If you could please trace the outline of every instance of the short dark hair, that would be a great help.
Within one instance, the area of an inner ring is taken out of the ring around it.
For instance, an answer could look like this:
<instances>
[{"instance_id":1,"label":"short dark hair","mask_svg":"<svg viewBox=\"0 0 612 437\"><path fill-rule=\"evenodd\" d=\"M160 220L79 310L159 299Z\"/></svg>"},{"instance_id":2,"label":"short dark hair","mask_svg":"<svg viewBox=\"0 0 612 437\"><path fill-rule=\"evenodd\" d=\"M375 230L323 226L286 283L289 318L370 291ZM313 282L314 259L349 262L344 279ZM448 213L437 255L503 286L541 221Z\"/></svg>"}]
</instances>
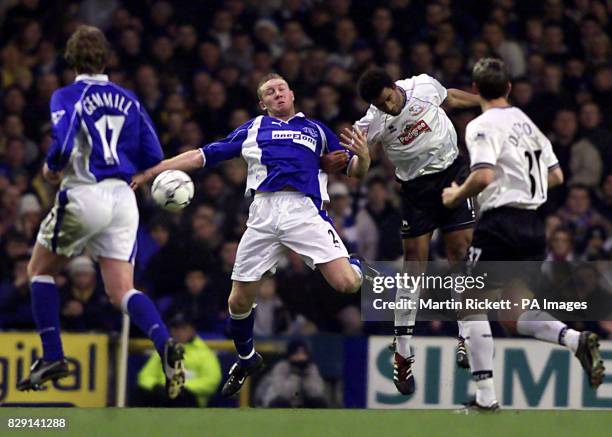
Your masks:
<instances>
[{"instance_id":1,"label":"short dark hair","mask_svg":"<svg viewBox=\"0 0 612 437\"><path fill-rule=\"evenodd\" d=\"M394 88L395 84L392 78L386 70L376 67L378 68L372 68L366 71L361 77L358 82L358 90L359 94L364 101L370 103L379 97L384 88Z\"/></svg>"},{"instance_id":2,"label":"short dark hair","mask_svg":"<svg viewBox=\"0 0 612 437\"><path fill-rule=\"evenodd\" d=\"M508 92L510 81L509 75L503 61L495 58L481 58L473 68L472 76L473 80L476 85L479 94L486 100L491 100L506 96Z\"/></svg>"},{"instance_id":3,"label":"short dark hair","mask_svg":"<svg viewBox=\"0 0 612 437\"><path fill-rule=\"evenodd\" d=\"M103 72L108 62L110 53L109 44L103 32L99 29L93 26L81 25L77 29L71 36L68 41L66 46L65 57L66 61L79 73L90 74L98 74Z\"/></svg>"}]
</instances>

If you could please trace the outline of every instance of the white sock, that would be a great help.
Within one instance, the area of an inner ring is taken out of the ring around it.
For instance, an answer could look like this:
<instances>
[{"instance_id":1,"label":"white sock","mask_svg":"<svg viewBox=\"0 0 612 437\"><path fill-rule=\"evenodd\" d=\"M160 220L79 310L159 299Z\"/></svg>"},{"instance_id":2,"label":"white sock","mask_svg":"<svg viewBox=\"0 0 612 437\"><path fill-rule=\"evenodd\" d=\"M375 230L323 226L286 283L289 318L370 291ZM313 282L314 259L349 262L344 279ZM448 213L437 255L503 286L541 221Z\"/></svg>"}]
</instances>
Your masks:
<instances>
[{"instance_id":1,"label":"white sock","mask_svg":"<svg viewBox=\"0 0 612 437\"><path fill-rule=\"evenodd\" d=\"M477 388L476 397L476 401L479 405L487 407L491 406L493 403L497 402L497 400L495 392L494 381L492 377L476 381Z\"/></svg>"},{"instance_id":2,"label":"white sock","mask_svg":"<svg viewBox=\"0 0 612 437\"><path fill-rule=\"evenodd\" d=\"M463 320L463 326L472 374L478 388L477 390L476 399L479 404L483 406L489 406L496 401L495 391L493 381L493 366L494 344L489 321L485 314L467 316Z\"/></svg>"},{"instance_id":3,"label":"white sock","mask_svg":"<svg viewBox=\"0 0 612 437\"><path fill-rule=\"evenodd\" d=\"M402 357L406 358L413 355L411 349L410 345L410 341L413 335L401 335L396 337L396 352L400 354Z\"/></svg>"},{"instance_id":4,"label":"white sock","mask_svg":"<svg viewBox=\"0 0 612 437\"><path fill-rule=\"evenodd\" d=\"M517 332L522 335L533 337L537 339L551 343L564 345L574 352L576 351L578 345L579 333L572 329L568 329L566 324L556 319L550 314L544 311L526 311L520 315L517 321Z\"/></svg>"},{"instance_id":5,"label":"white sock","mask_svg":"<svg viewBox=\"0 0 612 437\"><path fill-rule=\"evenodd\" d=\"M565 346L571 350L575 354L578 348L579 340L580 336L580 332L573 329L567 328L560 336L560 344Z\"/></svg>"},{"instance_id":6,"label":"white sock","mask_svg":"<svg viewBox=\"0 0 612 437\"><path fill-rule=\"evenodd\" d=\"M464 323L466 323L462 320L458 320L457 322L458 328L458 337L465 339L465 330Z\"/></svg>"}]
</instances>

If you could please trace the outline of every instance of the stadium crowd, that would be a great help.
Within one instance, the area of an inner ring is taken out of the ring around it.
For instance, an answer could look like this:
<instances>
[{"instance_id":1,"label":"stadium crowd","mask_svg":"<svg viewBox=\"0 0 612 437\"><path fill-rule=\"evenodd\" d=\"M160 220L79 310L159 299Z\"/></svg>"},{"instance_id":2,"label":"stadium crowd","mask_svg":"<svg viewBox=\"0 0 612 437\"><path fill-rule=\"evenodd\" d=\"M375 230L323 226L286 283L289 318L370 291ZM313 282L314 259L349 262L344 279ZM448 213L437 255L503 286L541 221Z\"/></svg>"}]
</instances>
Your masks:
<instances>
[{"instance_id":1,"label":"stadium crowd","mask_svg":"<svg viewBox=\"0 0 612 437\"><path fill-rule=\"evenodd\" d=\"M356 94L355 83L362 72L372 65L382 66L396 79L423 73L436 77L444 86L471 90L470 69L481 56L498 55L508 64L513 80L512 103L525 111L550 138L567 179L565 185L553 190L541 212L546 218L549 260L611 260L612 248L612 2L593 0L528 0L452 1L280 0L74 1L4 0L0 6L0 329L32 329L26 266L40 222L53 202L55 188L44 181L40 169L51 140L49 100L54 90L73 81L76 76L61 57L66 40L78 25L85 22L103 28L113 48L107 71L112 81L135 91L152 118L167 157L218 139L258 113L256 84L264 74L275 71L283 75L294 90L298 109L339 132L363 115L368 107ZM180 214L168 214L154 207L145 188L139 192L141 218L136 282L153 297L164 312L189 311L198 330L224 334L231 271L238 242L245 228L249 202L244 196L246 165L237 159L193 175L197 193L191 205ZM259 296L255 329L256 336L337 332L349 335L374 332L379 328L360 322L359 297L336 294L292 252L274 277L265 280ZM401 257L399 190L390 164L376 148L370 175L363 185L339 175L331 175L329 213L349 250L373 260L395 260ZM62 326L81 330L118 328L118 314L109 308L92 260L83 256L72 261L63 277ZM475 109L450 112L462 144L466 124L479 113ZM434 321L422 332L454 334L454 327ZM434 238L434 257L444 258L443 250ZM597 328L598 332L612 332L608 321Z\"/></svg>"}]
</instances>

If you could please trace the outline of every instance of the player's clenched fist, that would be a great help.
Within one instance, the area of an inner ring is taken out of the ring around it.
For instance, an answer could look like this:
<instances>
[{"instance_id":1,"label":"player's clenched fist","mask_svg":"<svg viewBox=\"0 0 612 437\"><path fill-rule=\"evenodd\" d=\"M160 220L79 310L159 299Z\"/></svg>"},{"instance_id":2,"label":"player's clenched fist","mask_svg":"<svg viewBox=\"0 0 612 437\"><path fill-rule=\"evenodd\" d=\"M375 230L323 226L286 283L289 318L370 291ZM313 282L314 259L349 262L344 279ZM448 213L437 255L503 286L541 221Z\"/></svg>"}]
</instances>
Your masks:
<instances>
[{"instance_id":1,"label":"player's clenched fist","mask_svg":"<svg viewBox=\"0 0 612 437\"><path fill-rule=\"evenodd\" d=\"M458 202L458 197L457 197L460 187L456 182L452 182L451 186L444 189L442 193L442 201L444 205L449 208L452 208L456 206Z\"/></svg>"},{"instance_id":2,"label":"player's clenched fist","mask_svg":"<svg viewBox=\"0 0 612 437\"><path fill-rule=\"evenodd\" d=\"M320 160L320 165L322 170L327 173L331 174L339 172L343 170L347 165L349 160L349 156L348 152L341 150L337 150L323 155Z\"/></svg>"}]
</instances>

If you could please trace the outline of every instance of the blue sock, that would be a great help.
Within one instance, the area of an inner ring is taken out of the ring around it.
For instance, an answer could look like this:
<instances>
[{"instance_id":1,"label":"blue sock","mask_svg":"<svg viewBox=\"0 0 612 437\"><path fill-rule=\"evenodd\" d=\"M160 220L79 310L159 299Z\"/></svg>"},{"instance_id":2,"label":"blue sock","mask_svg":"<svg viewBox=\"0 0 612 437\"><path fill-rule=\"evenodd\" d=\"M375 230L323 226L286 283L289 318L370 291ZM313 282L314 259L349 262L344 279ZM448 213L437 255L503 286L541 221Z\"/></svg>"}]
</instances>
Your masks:
<instances>
[{"instance_id":1,"label":"blue sock","mask_svg":"<svg viewBox=\"0 0 612 437\"><path fill-rule=\"evenodd\" d=\"M236 314L230 314L229 325L230 334L234 342L241 364L248 365L254 361L255 355L253 338L254 316L255 309L251 309L248 313L235 315Z\"/></svg>"},{"instance_id":2,"label":"blue sock","mask_svg":"<svg viewBox=\"0 0 612 437\"><path fill-rule=\"evenodd\" d=\"M59 319L60 305L60 297L53 277L45 275L32 277L31 288L31 296L33 317L39 334L41 339L43 350L43 360L48 361L55 361L63 359L64 355L60 335L60 323Z\"/></svg>"},{"instance_id":3,"label":"blue sock","mask_svg":"<svg viewBox=\"0 0 612 437\"><path fill-rule=\"evenodd\" d=\"M146 295L136 290L132 290L123 297L121 304L123 311L129 314L132 322L153 341L154 345L163 361L163 355L165 343L170 338L167 328L161 319L160 315L154 304Z\"/></svg>"}]
</instances>

